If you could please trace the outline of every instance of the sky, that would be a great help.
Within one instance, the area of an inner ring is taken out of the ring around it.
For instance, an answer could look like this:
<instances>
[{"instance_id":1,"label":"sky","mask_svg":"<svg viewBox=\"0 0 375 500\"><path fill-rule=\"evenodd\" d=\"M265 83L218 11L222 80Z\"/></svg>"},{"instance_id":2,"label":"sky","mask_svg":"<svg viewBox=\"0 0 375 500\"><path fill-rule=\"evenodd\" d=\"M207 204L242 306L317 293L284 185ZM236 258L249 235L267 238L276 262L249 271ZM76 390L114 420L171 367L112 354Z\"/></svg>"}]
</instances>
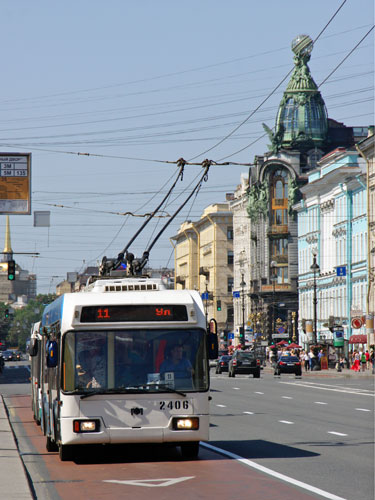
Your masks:
<instances>
[{"instance_id":1,"label":"sky","mask_svg":"<svg viewBox=\"0 0 375 500\"><path fill-rule=\"evenodd\" d=\"M374 23L374 0L267 0L260 2L245 0L192 0L188 2L141 0L86 0L58 2L34 0L3 0L0 39L2 57L0 109L0 152L32 152L32 182L31 215L10 215L11 243L18 265L37 275L37 293L53 293L57 284L66 278L67 272L80 271L101 261L103 256L114 257L124 248L145 220L143 216L156 208L177 176L176 163L179 158L200 163L206 158L215 162L251 163L256 155L265 154L269 142L261 123L274 127L277 109L289 79L273 92L293 67L292 41L298 34L306 34L316 41L309 65L313 77L320 89L330 117L349 126L367 126L374 123L374 30L365 38ZM173 247L170 240L185 220L197 220L208 205L225 201L225 194L234 191L249 167L241 165L211 166L207 180L159 239L151 251L149 265L156 268L174 266ZM186 165L182 183L178 183L160 217L151 222L128 249L140 257L157 233L189 195L202 172L202 167ZM34 227L33 211L51 211L51 228ZM4 240L6 215L0 215L0 243ZM347 57L364 36L362 43Z\"/></svg>"}]
</instances>

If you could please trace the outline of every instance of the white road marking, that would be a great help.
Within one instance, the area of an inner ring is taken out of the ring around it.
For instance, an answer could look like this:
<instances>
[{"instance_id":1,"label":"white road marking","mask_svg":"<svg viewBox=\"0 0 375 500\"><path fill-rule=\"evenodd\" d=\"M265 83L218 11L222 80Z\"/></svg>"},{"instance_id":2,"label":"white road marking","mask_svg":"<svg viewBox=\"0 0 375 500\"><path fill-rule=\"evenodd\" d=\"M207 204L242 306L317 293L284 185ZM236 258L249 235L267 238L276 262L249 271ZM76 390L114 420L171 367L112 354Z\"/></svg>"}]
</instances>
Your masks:
<instances>
[{"instance_id":1,"label":"white road marking","mask_svg":"<svg viewBox=\"0 0 375 500\"><path fill-rule=\"evenodd\" d=\"M347 500L342 497L332 494L314 486L308 484L285 475L277 472L258 464L255 462L244 458L240 456L235 454L211 445L207 443L202 442L201 446L205 447L223 455L236 460L252 468L260 471L271 476L293 485L304 489L310 492L314 493L330 500Z\"/></svg>"},{"instance_id":2,"label":"white road marking","mask_svg":"<svg viewBox=\"0 0 375 500\"><path fill-rule=\"evenodd\" d=\"M239 390L241 389L237 387L233 387L234 390Z\"/></svg>"},{"instance_id":3,"label":"white road marking","mask_svg":"<svg viewBox=\"0 0 375 500\"><path fill-rule=\"evenodd\" d=\"M294 399L292 397L286 396L282 396L283 399Z\"/></svg>"},{"instance_id":4,"label":"white road marking","mask_svg":"<svg viewBox=\"0 0 375 500\"><path fill-rule=\"evenodd\" d=\"M355 410L360 411L369 412L373 410L361 408L355 408Z\"/></svg>"},{"instance_id":5,"label":"white road marking","mask_svg":"<svg viewBox=\"0 0 375 500\"><path fill-rule=\"evenodd\" d=\"M337 388L348 390L359 390L362 392L370 392L368 393L374 394L374 390L364 389L356 387L344 386L339 387L339 386L331 384L329 384L318 382L310 382L305 380L304 383L308 385L317 385L317 384L321 386Z\"/></svg>"},{"instance_id":6,"label":"white road marking","mask_svg":"<svg viewBox=\"0 0 375 500\"><path fill-rule=\"evenodd\" d=\"M294 422L283 420L279 420L280 423L288 424L292 425L290 424L294 424Z\"/></svg>"},{"instance_id":7,"label":"white road marking","mask_svg":"<svg viewBox=\"0 0 375 500\"><path fill-rule=\"evenodd\" d=\"M227 405L218 404L215 406L225 408L226 406Z\"/></svg>"},{"instance_id":8,"label":"white road marking","mask_svg":"<svg viewBox=\"0 0 375 500\"><path fill-rule=\"evenodd\" d=\"M155 479L133 480L103 480L103 482L115 483L119 484L136 486L151 487L164 487L168 486L184 481L195 478L195 475L190 477L169 478Z\"/></svg>"},{"instance_id":9,"label":"white road marking","mask_svg":"<svg viewBox=\"0 0 375 500\"><path fill-rule=\"evenodd\" d=\"M299 386L300 387L307 387L309 388L335 392L353 394L364 396L366 396L375 397L375 393L371 392L370 393L363 391L365 390L359 389L356 390L352 389L348 390L344 388L331 388L322 386L317 383L314 385L305 383L287 382L280 382L280 384L295 385Z\"/></svg>"},{"instance_id":10,"label":"white road marking","mask_svg":"<svg viewBox=\"0 0 375 500\"><path fill-rule=\"evenodd\" d=\"M328 431L329 434L331 434L339 436L347 436L347 434L337 432L333 431Z\"/></svg>"},{"instance_id":11,"label":"white road marking","mask_svg":"<svg viewBox=\"0 0 375 500\"><path fill-rule=\"evenodd\" d=\"M313 403L315 403L316 404L325 405L328 403L324 402L317 401Z\"/></svg>"},{"instance_id":12,"label":"white road marking","mask_svg":"<svg viewBox=\"0 0 375 500\"><path fill-rule=\"evenodd\" d=\"M245 411L242 413L252 415L255 414L253 412Z\"/></svg>"},{"instance_id":13,"label":"white road marking","mask_svg":"<svg viewBox=\"0 0 375 500\"><path fill-rule=\"evenodd\" d=\"M261 392L255 392L255 394L258 394L262 395L265 393Z\"/></svg>"}]
</instances>

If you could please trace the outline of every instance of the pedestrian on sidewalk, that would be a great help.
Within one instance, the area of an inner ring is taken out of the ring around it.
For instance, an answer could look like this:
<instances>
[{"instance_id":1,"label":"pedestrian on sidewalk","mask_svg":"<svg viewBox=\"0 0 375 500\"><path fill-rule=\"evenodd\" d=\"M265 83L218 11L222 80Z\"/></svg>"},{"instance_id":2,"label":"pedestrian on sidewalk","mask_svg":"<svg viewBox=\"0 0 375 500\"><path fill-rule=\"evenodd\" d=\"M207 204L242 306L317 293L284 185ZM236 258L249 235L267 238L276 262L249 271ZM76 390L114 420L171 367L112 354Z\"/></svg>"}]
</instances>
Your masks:
<instances>
[{"instance_id":1,"label":"pedestrian on sidewalk","mask_svg":"<svg viewBox=\"0 0 375 500\"><path fill-rule=\"evenodd\" d=\"M366 356L365 352L362 352L361 359L361 370L363 373L366 369L367 359L366 361Z\"/></svg>"},{"instance_id":2,"label":"pedestrian on sidewalk","mask_svg":"<svg viewBox=\"0 0 375 500\"><path fill-rule=\"evenodd\" d=\"M370 369L370 354L368 350L367 349L365 353L366 359L366 368L369 369Z\"/></svg>"},{"instance_id":3,"label":"pedestrian on sidewalk","mask_svg":"<svg viewBox=\"0 0 375 500\"><path fill-rule=\"evenodd\" d=\"M308 353L304 351L303 357L304 361L305 372L309 371L309 357Z\"/></svg>"},{"instance_id":4,"label":"pedestrian on sidewalk","mask_svg":"<svg viewBox=\"0 0 375 500\"><path fill-rule=\"evenodd\" d=\"M352 358L353 363L351 367L352 370L358 372L360 371L360 361L359 352L354 350Z\"/></svg>"}]
</instances>

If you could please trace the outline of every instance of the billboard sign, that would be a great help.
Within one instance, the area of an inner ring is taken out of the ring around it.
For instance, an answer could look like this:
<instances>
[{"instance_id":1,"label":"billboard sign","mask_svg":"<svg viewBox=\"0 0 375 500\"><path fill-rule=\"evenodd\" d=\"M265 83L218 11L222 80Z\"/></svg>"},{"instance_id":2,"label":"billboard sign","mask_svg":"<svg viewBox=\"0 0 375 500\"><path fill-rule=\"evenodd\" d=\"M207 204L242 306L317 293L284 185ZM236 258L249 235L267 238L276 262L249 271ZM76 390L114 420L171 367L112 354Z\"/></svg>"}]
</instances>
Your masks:
<instances>
[{"instance_id":1,"label":"billboard sign","mask_svg":"<svg viewBox=\"0 0 375 500\"><path fill-rule=\"evenodd\" d=\"M0 214L25 215L31 214L31 153L0 153Z\"/></svg>"}]
</instances>

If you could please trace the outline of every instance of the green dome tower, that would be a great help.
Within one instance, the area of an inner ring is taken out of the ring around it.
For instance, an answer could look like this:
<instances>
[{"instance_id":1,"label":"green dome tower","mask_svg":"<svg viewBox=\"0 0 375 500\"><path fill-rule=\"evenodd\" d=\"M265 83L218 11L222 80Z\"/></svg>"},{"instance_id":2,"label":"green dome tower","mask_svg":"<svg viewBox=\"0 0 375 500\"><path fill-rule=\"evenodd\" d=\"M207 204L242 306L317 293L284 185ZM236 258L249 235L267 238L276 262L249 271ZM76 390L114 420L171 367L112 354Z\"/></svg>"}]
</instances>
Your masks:
<instances>
[{"instance_id":1,"label":"green dome tower","mask_svg":"<svg viewBox=\"0 0 375 500\"><path fill-rule=\"evenodd\" d=\"M314 44L308 35L299 35L292 41L292 49L295 55L294 59L295 67L292 75L279 106L275 127L275 134L272 133L268 127L264 126L270 136L272 143L271 150L276 153L282 148L304 151L314 148L322 148L327 141L328 131L328 119L325 105L317 86L311 75L307 64Z\"/></svg>"}]
</instances>

